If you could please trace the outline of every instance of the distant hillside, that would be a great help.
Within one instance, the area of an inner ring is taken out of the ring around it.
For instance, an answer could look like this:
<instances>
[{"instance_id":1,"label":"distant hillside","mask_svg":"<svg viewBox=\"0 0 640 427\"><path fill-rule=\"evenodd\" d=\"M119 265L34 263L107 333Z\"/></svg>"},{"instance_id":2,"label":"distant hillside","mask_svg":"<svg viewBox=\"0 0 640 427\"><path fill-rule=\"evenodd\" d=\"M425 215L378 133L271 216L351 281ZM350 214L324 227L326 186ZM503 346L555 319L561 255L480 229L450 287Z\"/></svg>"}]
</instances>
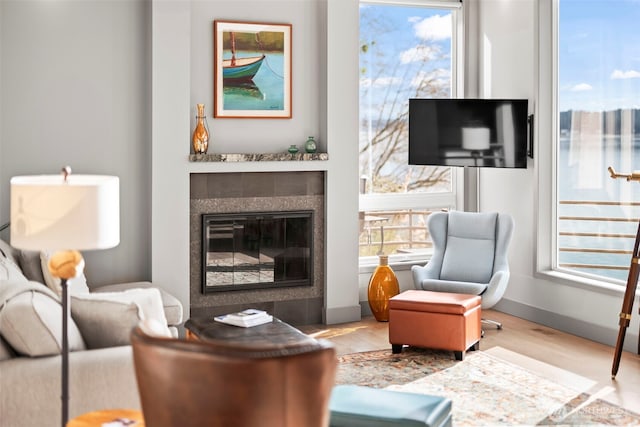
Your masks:
<instances>
[{"instance_id":1,"label":"distant hillside","mask_svg":"<svg viewBox=\"0 0 640 427\"><path fill-rule=\"evenodd\" d=\"M633 122L633 134L640 134L640 109L618 109L609 111L602 112L602 124L604 133L609 134L616 135L620 134L622 111L630 111ZM559 123L561 133L568 132L571 128L572 114L581 114L581 111L568 110L566 111L560 112Z\"/></svg>"}]
</instances>

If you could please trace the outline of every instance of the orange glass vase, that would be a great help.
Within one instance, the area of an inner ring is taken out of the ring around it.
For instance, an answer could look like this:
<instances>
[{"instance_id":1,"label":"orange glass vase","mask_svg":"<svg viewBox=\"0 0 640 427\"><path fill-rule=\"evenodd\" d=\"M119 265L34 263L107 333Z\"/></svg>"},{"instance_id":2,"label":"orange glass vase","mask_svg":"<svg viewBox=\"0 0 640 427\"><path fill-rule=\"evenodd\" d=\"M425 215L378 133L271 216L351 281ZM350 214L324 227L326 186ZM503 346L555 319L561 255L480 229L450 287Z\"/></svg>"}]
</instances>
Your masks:
<instances>
[{"instance_id":1,"label":"orange glass vase","mask_svg":"<svg viewBox=\"0 0 640 427\"><path fill-rule=\"evenodd\" d=\"M397 278L393 270L388 264L388 255L379 255L379 264L371 276L368 287L368 302L371 310L377 321L389 321L389 299L399 293L399 286Z\"/></svg>"},{"instance_id":2,"label":"orange glass vase","mask_svg":"<svg viewBox=\"0 0 640 427\"><path fill-rule=\"evenodd\" d=\"M197 104L196 126L193 133L192 137L192 141L193 149L195 154L206 154L208 149L209 135L208 125L206 119L204 111L204 104Z\"/></svg>"}]
</instances>

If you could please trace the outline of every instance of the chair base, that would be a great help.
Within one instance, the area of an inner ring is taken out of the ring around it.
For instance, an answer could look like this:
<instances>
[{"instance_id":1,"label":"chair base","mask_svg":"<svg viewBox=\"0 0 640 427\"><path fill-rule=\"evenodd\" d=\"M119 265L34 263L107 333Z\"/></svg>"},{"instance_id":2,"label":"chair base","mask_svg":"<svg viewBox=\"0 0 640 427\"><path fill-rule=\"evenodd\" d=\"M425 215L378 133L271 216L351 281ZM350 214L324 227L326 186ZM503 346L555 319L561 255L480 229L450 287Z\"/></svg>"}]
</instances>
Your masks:
<instances>
[{"instance_id":1,"label":"chair base","mask_svg":"<svg viewBox=\"0 0 640 427\"><path fill-rule=\"evenodd\" d=\"M480 322L495 326L498 330L501 330L502 328L502 323L499 322L494 320L482 318Z\"/></svg>"}]
</instances>

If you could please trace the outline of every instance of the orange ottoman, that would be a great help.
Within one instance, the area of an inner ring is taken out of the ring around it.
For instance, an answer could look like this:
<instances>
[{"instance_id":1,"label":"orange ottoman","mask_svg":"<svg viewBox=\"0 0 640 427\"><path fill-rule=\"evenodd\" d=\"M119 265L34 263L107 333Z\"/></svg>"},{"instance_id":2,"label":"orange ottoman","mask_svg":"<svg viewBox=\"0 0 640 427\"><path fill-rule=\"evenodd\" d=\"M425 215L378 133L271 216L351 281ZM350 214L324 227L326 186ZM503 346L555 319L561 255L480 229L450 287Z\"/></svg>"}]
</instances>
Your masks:
<instances>
[{"instance_id":1,"label":"orange ottoman","mask_svg":"<svg viewBox=\"0 0 640 427\"><path fill-rule=\"evenodd\" d=\"M389 303L389 341L392 345L392 353L400 353L404 344L421 347L454 351L456 360L463 360L464 354L467 349L478 350L481 336L481 297L473 295L415 290L409 290L390 298Z\"/></svg>"}]
</instances>

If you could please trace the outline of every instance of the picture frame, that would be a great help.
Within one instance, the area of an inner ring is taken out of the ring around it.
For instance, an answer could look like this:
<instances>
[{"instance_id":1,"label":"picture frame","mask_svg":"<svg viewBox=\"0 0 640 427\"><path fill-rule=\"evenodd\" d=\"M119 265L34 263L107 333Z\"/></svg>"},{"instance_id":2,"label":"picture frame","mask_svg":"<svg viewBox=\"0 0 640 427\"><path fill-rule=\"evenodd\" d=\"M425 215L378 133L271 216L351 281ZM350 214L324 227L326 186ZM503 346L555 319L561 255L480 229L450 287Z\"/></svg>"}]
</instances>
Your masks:
<instances>
[{"instance_id":1,"label":"picture frame","mask_svg":"<svg viewBox=\"0 0 640 427\"><path fill-rule=\"evenodd\" d=\"M292 24L279 24L214 20L214 118L278 118L287 119L292 117Z\"/></svg>"}]
</instances>

